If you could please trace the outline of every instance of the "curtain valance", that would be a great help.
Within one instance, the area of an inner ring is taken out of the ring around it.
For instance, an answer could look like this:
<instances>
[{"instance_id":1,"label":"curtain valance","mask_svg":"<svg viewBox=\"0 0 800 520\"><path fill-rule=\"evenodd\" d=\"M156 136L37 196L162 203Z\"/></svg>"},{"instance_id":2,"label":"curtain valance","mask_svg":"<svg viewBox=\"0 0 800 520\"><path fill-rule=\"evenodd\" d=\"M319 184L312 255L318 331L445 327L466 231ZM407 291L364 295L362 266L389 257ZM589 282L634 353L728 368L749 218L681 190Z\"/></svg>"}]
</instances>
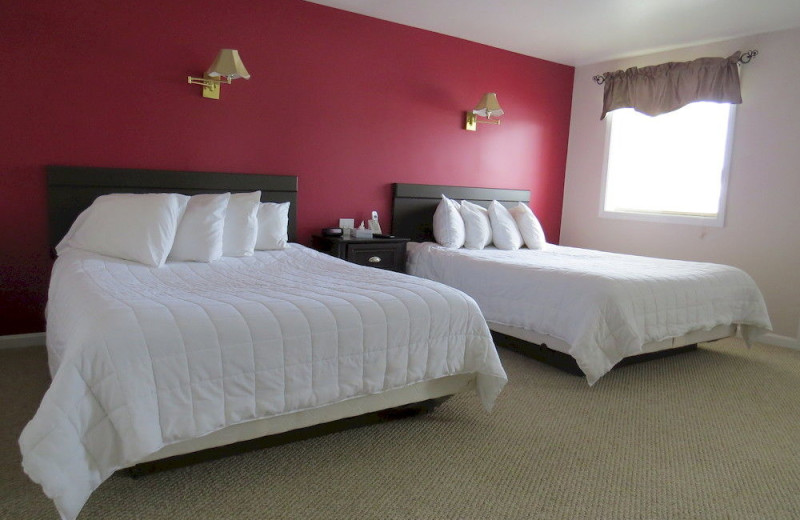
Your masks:
<instances>
[{"instance_id":1,"label":"curtain valance","mask_svg":"<svg viewBox=\"0 0 800 520\"><path fill-rule=\"evenodd\" d=\"M605 73L602 77L604 88L604 99L601 119L604 119L607 113L618 108L633 108L642 113L653 116L673 111L693 102L700 101L710 101L737 104L742 103L738 67L742 53L738 51L727 58L710 57L697 59L689 62L672 62L640 68L636 67Z\"/></svg>"}]
</instances>

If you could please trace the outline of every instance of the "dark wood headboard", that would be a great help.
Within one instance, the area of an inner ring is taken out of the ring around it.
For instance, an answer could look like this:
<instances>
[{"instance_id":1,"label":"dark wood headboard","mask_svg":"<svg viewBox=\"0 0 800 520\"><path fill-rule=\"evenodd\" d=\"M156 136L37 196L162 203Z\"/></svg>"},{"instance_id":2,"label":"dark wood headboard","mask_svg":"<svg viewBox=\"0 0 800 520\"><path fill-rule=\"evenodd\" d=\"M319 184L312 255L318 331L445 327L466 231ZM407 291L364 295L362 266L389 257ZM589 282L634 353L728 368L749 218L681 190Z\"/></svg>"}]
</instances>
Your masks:
<instances>
[{"instance_id":1,"label":"dark wood headboard","mask_svg":"<svg viewBox=\"0 0 800 520\"><path fill-rule=\"evenodd\" d=\"M519 202L530 203L530 190L523 190L435 185L394 183L393 188L392 233L399 237L406 237L418 242L433 241L432 221L434 213L442 195L457 201L468 200L486 208L493 199L508 207L515 205Z\"/></svg>"},{"instance_id":2,"label":"dark wood headboard","mask_svg":"<svg viewBox=\"0 0 800 520\"><path fill-rule=\"evenodd\" d=\"M297 176L283 175L240 174L209 172L175 171L63 166L47 166L49 244L55 247L81 212L88 207L98 196L113 193L181 193L187 195L204 193L245 192L261 190L261 202L290 202L288 234L290 242L296 240L296 212L298 183Z\"/></svg>"}]
</instances>

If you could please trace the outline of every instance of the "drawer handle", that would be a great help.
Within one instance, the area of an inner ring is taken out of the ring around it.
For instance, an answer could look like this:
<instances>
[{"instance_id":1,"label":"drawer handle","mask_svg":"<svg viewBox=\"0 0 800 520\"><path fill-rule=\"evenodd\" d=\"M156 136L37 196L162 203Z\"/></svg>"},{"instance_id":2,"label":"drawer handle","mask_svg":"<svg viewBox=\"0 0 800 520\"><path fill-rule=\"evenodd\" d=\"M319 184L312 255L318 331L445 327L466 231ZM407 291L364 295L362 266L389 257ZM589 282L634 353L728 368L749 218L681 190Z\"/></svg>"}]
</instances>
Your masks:
<instances>
[{"instance_id":1,"label":"drawer handle","mask_svg":"<svg viewBox=\"0 0 800 520\"><path fill-rule=\"evenodd\" d=\"M379 263L381 262L381 258L377 256L373 256L368 259L368 262L373 263Z\"/></svg>"}]
</instances>

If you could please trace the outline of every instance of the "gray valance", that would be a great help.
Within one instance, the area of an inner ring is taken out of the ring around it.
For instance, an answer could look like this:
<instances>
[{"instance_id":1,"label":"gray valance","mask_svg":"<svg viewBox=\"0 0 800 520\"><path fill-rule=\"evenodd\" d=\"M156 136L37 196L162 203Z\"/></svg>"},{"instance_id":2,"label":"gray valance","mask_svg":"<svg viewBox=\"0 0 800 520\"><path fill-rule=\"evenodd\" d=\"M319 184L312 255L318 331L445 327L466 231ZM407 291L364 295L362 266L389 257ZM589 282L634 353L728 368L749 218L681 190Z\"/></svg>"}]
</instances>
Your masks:
<instances>
[{"instance_id":1,"label":"gray valance","mask_svg":"<svg viewBox=\"0 0 800 520\"><path fill-rule=\"evenodd\" d=\"M604 88L604 99L601 119L604 119L607 113L618 108L633 108L639 112L652 116L674 111L690 103L698 101L710 101L737 104L742 103L738 69L741 52L737 52L727 58L701 58L688 62L670 62L659 65L639 68L635 67L607 73L602 76Z\"/></svg>"}]
</instances>

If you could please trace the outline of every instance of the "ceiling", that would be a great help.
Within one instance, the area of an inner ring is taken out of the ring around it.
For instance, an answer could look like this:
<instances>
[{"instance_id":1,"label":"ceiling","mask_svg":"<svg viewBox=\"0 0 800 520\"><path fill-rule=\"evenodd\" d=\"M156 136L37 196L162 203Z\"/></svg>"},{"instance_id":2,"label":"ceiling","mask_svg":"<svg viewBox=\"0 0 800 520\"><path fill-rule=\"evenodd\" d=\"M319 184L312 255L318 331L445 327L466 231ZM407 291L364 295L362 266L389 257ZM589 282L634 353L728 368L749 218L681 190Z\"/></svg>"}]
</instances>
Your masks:
<instances>
[{"instance_id":1,"label":"ceiling","mask_svg":"<svg viewBox=\"0 0 800 520\"><path fill-rule=\"evenodd\" d=\"M800 0L307 0L315 3L456 37L547 60L575 66L784 29L800 27Z\"/></svg>"}]
</instances>

